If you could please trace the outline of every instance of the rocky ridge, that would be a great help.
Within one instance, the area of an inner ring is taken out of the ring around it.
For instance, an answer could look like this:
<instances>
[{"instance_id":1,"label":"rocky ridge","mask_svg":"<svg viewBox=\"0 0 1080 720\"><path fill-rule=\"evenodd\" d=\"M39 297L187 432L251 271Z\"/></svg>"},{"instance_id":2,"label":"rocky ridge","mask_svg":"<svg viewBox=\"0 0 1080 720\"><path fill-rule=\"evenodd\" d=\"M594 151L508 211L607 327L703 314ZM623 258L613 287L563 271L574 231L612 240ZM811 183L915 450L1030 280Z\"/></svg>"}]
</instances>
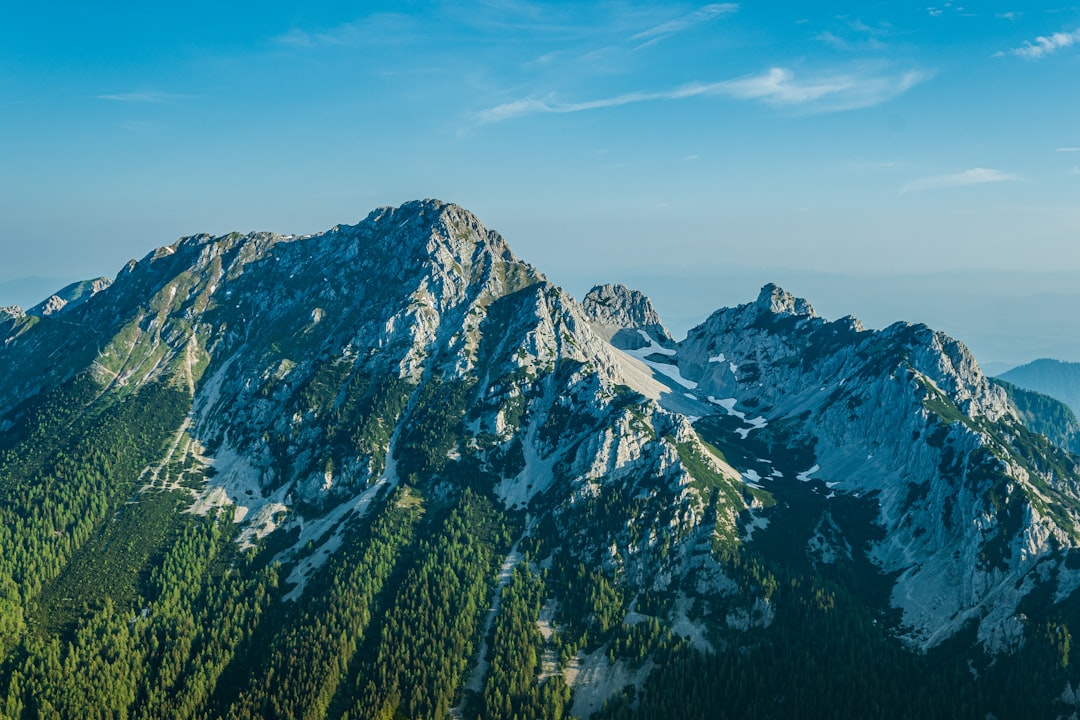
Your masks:
<instances>
[{"instance_id":1,"label":"rocky ridge","mask_svg":"<svg viewBox=\"0 0 1080 720\"><path fill-rule=\"evenodd\" d=\"M209 480L190 493L187 511L204 514L223 507L241 527L239 544L257 549L280 537L273 559L290 568L288 600L295 600L343 538L393 487L407 486L439 499L475 486L524 519L521 541L543 537L577 560L616 577L632 608L655 593L671 598L666 620L702 648L717 650L774 622L771 593L744 581L725 559L755 545L765 528L783 525L798 541L773 559L822 567L845 562L886 589L883 608L900 614L891 632L925 652L973 627L977 644L991 655L1017 651L1033 631L1021 606L1038 589L1064 601L1080 583L1067 558L1080 539L1076 459L1026 430L1003 390L986 379L963 344L924 326L899 323L875 332L849 317L828 322L806 301L768 284L754 302L717 311L677 343L646 296L619 285L598 285L579 303L513 254L505 240L459 206L428 200L373 211L364 221L307 237L259 233L188 237L128 264L111 284L93 283L87 292L58 294L30 312L0 310L0 423L17 427L26 400L82 375L92 377L106 403L158 381L186 390L191 408L167 459L208 468ZM147 482L167 485L174 480L154 471Z\"/></svg>"}]
</instances>

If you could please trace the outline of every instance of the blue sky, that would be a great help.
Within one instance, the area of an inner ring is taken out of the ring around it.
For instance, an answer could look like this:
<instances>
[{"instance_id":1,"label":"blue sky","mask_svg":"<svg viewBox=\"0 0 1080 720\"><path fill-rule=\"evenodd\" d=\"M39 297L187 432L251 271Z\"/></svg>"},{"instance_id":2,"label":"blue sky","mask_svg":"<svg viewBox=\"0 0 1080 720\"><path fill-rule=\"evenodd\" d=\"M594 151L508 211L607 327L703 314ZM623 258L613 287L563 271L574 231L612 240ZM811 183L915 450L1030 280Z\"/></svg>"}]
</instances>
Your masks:
<instances>
[{"instance_id":1,"label":"blue sky","mask_svg":"<svg viewBox=\"0 0 1080 720\"><path fill-rule=\"evenodd\" d=\"M1004 286L1078 308L1080 261L1080 7L1037 3L633 3L450 2L213 4L188 3L6 3L0 34L0 303L18 301L10 281L31 276L64 279L114 274L125 261L186 234L261 229L302 234L361 219L372 207L434 196L466 206L507 237L516 251L579 296L593 281L634 280L683 324L723 304L746 301L754 286L775 279L806 285L827 315L855 313L878 325L897 318L934 322L962 338L978 322L902 301L906 290L867 292L866 277L964 276L987 293ZM1020 362L1027 350L983 352L987 359ZM1080 326L1057 325L1047 333L1080 332Z\"/></svg>"}]
</instances>

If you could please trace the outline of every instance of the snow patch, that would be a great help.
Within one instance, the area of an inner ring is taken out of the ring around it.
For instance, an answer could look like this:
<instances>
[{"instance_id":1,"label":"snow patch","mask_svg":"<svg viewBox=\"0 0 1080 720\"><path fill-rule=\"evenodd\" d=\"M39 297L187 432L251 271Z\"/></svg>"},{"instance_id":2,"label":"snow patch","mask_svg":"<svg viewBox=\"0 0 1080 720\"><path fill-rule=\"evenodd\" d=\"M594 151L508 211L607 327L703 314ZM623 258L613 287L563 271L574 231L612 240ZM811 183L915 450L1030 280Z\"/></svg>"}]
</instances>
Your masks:
<instances>
[{"instance_id":1,"label":"snow patch","mask_svg":"<svg viewBox=\"0 0 1080 720\"><path fill-rule=\"evenodd\" d=\"M692 390L698 388L698 383L684 378L679 370L677 366L650 361L643 358L638 358L655 371L659 372L683 387Z\"/></svg>"},{"instance_id":2,"label":"snow patch","mask_svg":"<svg viewBox=\"0 0 1080 720\"><path fill-rule=\"evenodd\" d=\"M634 350L621 350L626 354L642 362L654 371L658 372L686 389L692 390L698 388L698 383L684 378L676 365L657 362L647 359L649 355L659 354L671 357L676 355L677 351L664 348L653 342L645 331L638 329L639 334L648 341L648 345L642 348Z\"/></svg>"},{"instance_id":3,"label":"snow patch","mask_svg":"<svg viewBox=\"0 0 1080 720\"><path fill-rule=\"evenodd\" d=\"M654 341L645 330L639 328L637 331L646 342L646 349L651 353L656 353L671 356L675 356L677 351L664 348L656 343Z\"/></svg>"},{"instance_id":4,"label":"snow patch","mask_svg":"<svg viewBox=\"0 0 1080 720\"><path fill-rule=\"evenodd\" d=\"M733 416L743 420L747 419L745 413L734 409L738 401L735 397L719 399L708 395L708 401L713 404L722 407L726 411L729 416Z\"/></svg>"},{"instance_id":5,"label":"snow patch","mask_svg":"<svg viewBox=\"0 0 1080 720\"><path fill-rule=\"evenodd\" d=\"M766 427L768 423L763 417L758 417L748 421L745 420L745 415L740 413L739 418L749 423L749 427L741 428L737 428L733 431L741 437L744 441L752 430L759 429Z\"/></svg>"}]
</instances>

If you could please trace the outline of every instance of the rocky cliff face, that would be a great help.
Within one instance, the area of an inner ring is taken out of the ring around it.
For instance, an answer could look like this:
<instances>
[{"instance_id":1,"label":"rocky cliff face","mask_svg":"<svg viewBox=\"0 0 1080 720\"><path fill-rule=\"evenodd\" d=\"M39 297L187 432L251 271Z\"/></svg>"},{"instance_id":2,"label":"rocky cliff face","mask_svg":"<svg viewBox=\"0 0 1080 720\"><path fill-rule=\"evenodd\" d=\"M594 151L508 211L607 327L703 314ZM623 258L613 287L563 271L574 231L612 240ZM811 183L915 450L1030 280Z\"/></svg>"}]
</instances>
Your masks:
<instances>
[{"instance_id":1,"label":"rocky cliff face","mask_svg":"<svg viewBox=\"0 0 1080 720\"><path fill-rule=\"evenodd\" d=\"M582 306L600 333L620 350L640 350L654 340L669 349L674 342L649 299L639 292L620 285L596 285L583 299Z\"/></svg>"},{"instance_id":2,"label":"rocky cliff face","mask_svg":"<svg viewBox=\"0 0 1080 720\"><path fill-rule=\"evenodd\" d=\"M932 648L969 627L990 654L1017 650L1032 631L1021 605L1035 592L1064 600L1080 582L1065 560L1079 539L1076 460L1025 429L1002 389L988 382L963 344L926 327L901 323L873 332L851 317L828 322L807 303L769 284L753 303L719 310L676 343L646 296L618 285L596 286L580 304L514 255L503 238L460 207L431 200L376 210L360 223L301 238L264 233L188 237L128 264L115 280L52 298L33 312L0 310L0 415L7 428L19 424L27 400L78 377L92 377L105 404L157 381L185 390L191 407L165 460L207 469L206 484L191 488L155 471L148 482L188 492L187 510L201 515L222 507L241 528L237 541L245 548L274 544L274 559L287 567L292 601L386 490L403 485L443 499L473 487L524 518L519 542L535 544L534 566L549 567L556 552L609 574L639 616L658 594L669 603L659 617L702 648L717 649L718 633L750 634L774 621L772 590L731 558L758 551L771 562L820 567L849 563L861 583L882 585L881 618L900 614L890 631L920 651ZM790 542L760 541L765 528L782 528Z\"/></svg>"},{"instance_id":3,"label":"rocky cliff face","mask_svg":"<svg viewBox=\"0 0 1080 720\"><path fill-rule=\"evenodd\" d=\"M1068 595L1076 586L1055 551L1074 544L1078 529L1074 509L1052 517L1042 508L1047 488L1054 488L1056 506L1070 509L1076 505L1075 463L1057 450L1066 472L1047 470L1024 459L1026 435L1002 389L988 382L963 344L926 327L899 323L880 331L867 331L852 317L830 322L817 317L809 303L772 286L766 286L755 303L717 312L681 342L676 358L683 374L697 383L696 393L735 412L759 414L758 425L784 424L808 450L800 480L823 482L828 494L868 498L874 506L872 521L883 533L866 551L881 572L896 577L890 602L902 612L902 635L924 650L952 636L968 623L977 623L979 639L996 652L1020 640L1016 607L1042 574L1060 576L1059 595ZM767 476L760 459L752 469ZM747 435L753 426L734 430Z\"/></svg>"}]
</instances>

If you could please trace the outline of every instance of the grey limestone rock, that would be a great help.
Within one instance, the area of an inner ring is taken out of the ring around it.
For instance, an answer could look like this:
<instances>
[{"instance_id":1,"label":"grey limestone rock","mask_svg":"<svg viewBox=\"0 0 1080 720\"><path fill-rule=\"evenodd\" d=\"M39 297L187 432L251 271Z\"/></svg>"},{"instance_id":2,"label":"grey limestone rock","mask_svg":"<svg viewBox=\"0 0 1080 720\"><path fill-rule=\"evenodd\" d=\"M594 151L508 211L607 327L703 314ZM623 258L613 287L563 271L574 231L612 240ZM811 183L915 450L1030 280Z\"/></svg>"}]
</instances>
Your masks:
<instances>
[{"instance_id":1,"label":"grey limestone rock","mask_svg":"<svg viewBox=\"0 0 1080 720\"><path fill-rule=\"evenodd\" d=\"M615 346L621 349L636 350L647 346L650 341L640 334L642 330L663 346L668 347L674 342L649 298L642 293L620 284L595 285L582 301L582 307L592 321L605 329Z\"/></svg>"}]
</instances>

